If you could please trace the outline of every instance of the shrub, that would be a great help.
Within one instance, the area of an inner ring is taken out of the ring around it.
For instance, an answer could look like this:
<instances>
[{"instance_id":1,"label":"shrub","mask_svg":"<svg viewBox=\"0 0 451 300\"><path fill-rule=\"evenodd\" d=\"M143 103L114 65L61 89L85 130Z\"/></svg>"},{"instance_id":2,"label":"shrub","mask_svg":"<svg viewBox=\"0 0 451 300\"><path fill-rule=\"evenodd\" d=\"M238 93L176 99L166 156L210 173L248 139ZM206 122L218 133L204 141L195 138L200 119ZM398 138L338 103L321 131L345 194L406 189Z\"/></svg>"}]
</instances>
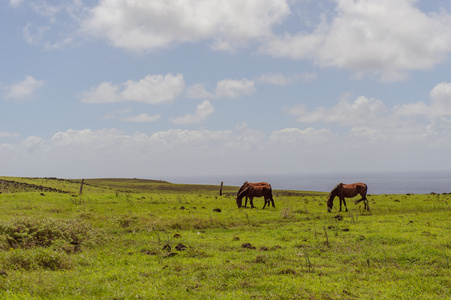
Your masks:
<instances>
[{"instance_id":1,"label":"shrub","mask_svg":"<svg viewBox=\"0 0 451 300\"><path fill-rule=\"evenodd\" d=\"M56 251L49 248L40 248L32 250L18 249L12 249L5 254L4 260L4 264L6 268L13 269L22 269L29 270L33 269L42 268L51 270L68 269L72 268L72 263L68 255L61 251Z\"/></svg>"},{"instance_id":2,"label":"shrub","mask_svg":"<svg viewBox=\"0 0 451 300\"><path fill-rule=\"evenodd\" d=\"M47 247L51 245L58 240L63 240L74 245L79 245L90 237L91 229L86 223L75 220L38 219L24 218L17 218L4 223L0 225L0 234L2 234L11 248L30 248L38 246Z\"/></svg>"}]
</instances>

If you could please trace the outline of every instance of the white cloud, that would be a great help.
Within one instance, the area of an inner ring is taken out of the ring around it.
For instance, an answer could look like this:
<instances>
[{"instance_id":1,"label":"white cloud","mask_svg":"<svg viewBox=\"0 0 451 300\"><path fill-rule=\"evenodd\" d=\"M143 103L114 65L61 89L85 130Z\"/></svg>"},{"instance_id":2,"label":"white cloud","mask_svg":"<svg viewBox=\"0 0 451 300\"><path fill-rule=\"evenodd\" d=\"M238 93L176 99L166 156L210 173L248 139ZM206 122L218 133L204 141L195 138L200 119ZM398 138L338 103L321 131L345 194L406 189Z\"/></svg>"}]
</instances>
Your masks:
<instances>
[{"instance_id":1,"label":"white cloud","mask_svg":"<svg viewBox=\"0 0 451 300\"><path fill-rule=\"evenodd\" d=\"M190 98L214 98L215 96L214 94L207 92L206 87L205 89L205 84L195 84L189 88L187 92L187 97Z\"/></svg>"},{"instance_id":2,"label":"white cloud","mask_svg":"<svg viewBox=\"0 0 451 300\"><path fill-rule=\"evenodd\" d=\"M451 139L451 83L440 83L433 88L430 93L432 100L430 104L422 102L405 104L400 106L388 107L380 100L360 96L351 102L346 99L341 100L337 105L330 107L321 106L310 110L303 104L288 108L287 113L297 117L297 121L303 123L328 123L335 124L341 127L334 126L334 130L340 134L340 138L346 141L349 145L367 143L380 146L391 147L387 145L403 145L421 143L426 147L451 146L447 139ZM283 133L278 133L277 137L281 136L294 141L296 137L303 136L296 130L290 130L284 129Z\"/></svg>"},{"instance_id":3,"label":"white cloud","mask_svg":"<svg viewBox=\"0 0 451 300\"><path fill-rule=\"evenodd\" d=\"M244 2L240 0L223 1L219 0L189 0L185 1L163 0L145 1L147 0L123 1L103 0L89 11L89 17L82 23L82 31L88 34L104 38L111 42L114 46L133 51L145 51L168 46L179 43L212 40L212 48L220 50L231 50L246 44L250 40L259 38L270 34L272 26L282 21L291 12L285 0L249 0Z\"/></svg>"},{"instance_id":4,"label":"white cloud","mask_svg":"<svg viewBox=\"0 0 451 300\"><path fill-rule=\"evenodd\" d=\"M121 119L126 122L138 122L136 123L145 122L154 122L159 120L161 116L162 115L156 114L158 115L153 115L151 116L146 113L143 113L136 116L125 117Z\"/></svg>"},{"instance_id":5,"label":"white cloud","mask_svg":"<svg viewBox=\"0 0 451 300\"><path fill-rule=\"evenodd\" d=\"M387 110L386 107L382 101L375 99L369 99L363 96L361 96L351 103L347 99L342 100L335 106L330 108L322 107L318 107L312 111L308 111L304 104L298 105L293 107L288 110L289 114L296 116L299 122L308 123L320 122L335 123L342 125L352 125L365 124L369 121L378 119L385 114Z\"/></svg>"},{"instance_id":6,"label":"white cloud","mask_svg":"<svg viewBox=\"0 0 451 300\"><path fill-rule=\"evenodd\" d=\"M434 87L430 92L430 95L432 99L431 104L429 105L423 102L411 103L396 107L395 113L400 116L409 117L419 116L423 116L432 119L436 119L444 117L451 117L451 83L443 82Z\"/></svg>"},{"instance_id":7,"label":"white cloud","mask_svg":"<svg viewBox=\"0 0 451 300\"><path fill-rule=\"evenodd\" d=\"M196 112L193 114L187 114L181 117L173 118L171 118L171 121L175 124L189 124L200 123L207 119L215 110L214 108L208 100L206 100L196 107Z\"/></svg>"},{"instance_id":8,"label":"white cloud","mask_svg":"<svg viewBox=\"0 0 451 300\"><path fill-rule=\"evenodd\" d=\"M82 102L89 103L109 103L130 101L151 104L170 103L184 91L185 85L182 73L175 75L170 74L164 75L148 75L138 81L129 80L126 82L119 85L114 85L109 82L103 82L89 91L82 94Z\"/></svg>"},{"instance_id":9,"label":"white cloud","mask_svg":"<svg viewBox=\"0 0 451 300\"><path fill-rule=\"evenodd\" d=\"M125 88L122 93L122 97L130 101L142 102L151 104L155 104L171 102L183 91L185 86L184 82L183 75L179 74L175 76L171 74L164 75L166 76L158 75L149 75L137 82L135 82L130 80L125 83Z\"/></svg>"},{"instance_id":10,"label":"white cloud","mask_svg":"<svg viewBox=\"0 0 451 300\"><path fill-rule=\"evenodd\" d=\"M0 131L0 138L13 137L18 137L21 135L18 133L14 133L2 131Z\"/></svg>"},{"instance_id":11,"label":"white cloud","mask_svg":"<svg viewBox=\"0 0 451 300\"><path fill-rule=\"evenodd\" d=\"M408 76L406 71L428 69L445 60L451 51L451 15L447 12L425 14L415 6L418 1L408 0L400 0L396 1L388 0L375 1L371 0L334 0L337 4L335 16L329 21L324 19L312 33L286 34L282 36L274 36L261 48L262 52L278 57L287 57L295 59L311 59L321 66L335 67L361 71L379 73L383 81L394 81L405 80Z\"/></svg>"},{"instance_id":12,"label":"white cloud","mask_svg":"<svg viewBox=\"0 0 451 300\"><path fill-rule=\"evenodd\" d=\"M273 131L270 137L270 141L271 143L287 145L309 145L323 144L327 142L329 143L333 140L337 140L338 136L337 134L333 134L329 129L315 129L311 127L303 130L296 128L288 128L277 131Z\"/></svg>"},{"instance_id":13,"label":"white cloud","mask_svg":"<svg viewBox=\"0 0 451 300\"><path fill-rule=\"evenodd\" d=\"M85 13L86 8L80 0L64 1L34 1L10 0L11 6L16 7L21 6L36 13L39 17L28 18L31 20L23 27L22 31L23 37L27 43L41 46L46 50L50 50L61 49L68 45L72 44L79 36L77 32L81 18ZM60 2L56 4L50 2Z\"/></svg>"},{"instance_id":14,"label":"white cloud","mask_svg":"<svg viewBox=\"0 0 451 300\"><path fill-rule=\"evenodd\" d=\"M215 91L216 97L238 98L239 97L254 94L255 90L254 82L245 78L240 79L242 80L226 79L222 80L218 82Z\"/></svg>"},{"instance_id":15,"label":"white cloud","mask_svg":"<svg viewBox=\"0 0 451 300\"><path fill-rule=\"evenodd\" d=\"M27 98L32 97L37 90L45 85L45 81L36 79L31 76L27 76L23 81L10 85L5 88L5 98L10 99L23 99Z\"/></svg>"},{"instance_id":16,"label":"white cloud","mask_svg":"<svg viewBox=\"0 0 451 300\"><path fill-rule=\"evenodd\" d=\"M97 87L93 88L88 92L84 92L82 96L82 102L89 103L110 103L119 102L123 100L118 93L119 87L114 85L110 82L101 82Z\"/></svg>"},{"instance_id":17,"label":"white cloud","mask_svg":"<svg viewBox=\"0 0 451 300\"><path fill-rule=\"evenodd\" d=\"M285 75L280 73L267 73L263 74L257 78L258 82L277 85L282 85L280 86L286 85L293 84L299 81L302 82L309 82L313 81L317 79L317 74L313 72L301 72L303 73L289 75Z\"/></svg>"},{"instance_id":18,"label":"white cloud","mask_svg":"<svg viewBox=\"0 0 451 300\"><path fill-rule=\"evenodd\" d=\"M239 79L241 80L233 79L224 79L217 82L215 90L213 93L208 92L204 84L196 84L190 87L187 92L187 97L192 98L210 98L208 99L217 98L237 98L253 94L256 90L255 86L255 82L246 78Z\"/></svg>"},{"instance_id":19,"label":"white cloud","mask_svg":"<svg viewBox=\"0 0 451 300\"><path fill-rule=\"evenodd\" d=\"M24 0L11 0L9 1L11 6L15 7L19 6L23 1L24 3Z\"/></svg>"},{"instance_id":20,"label":"white cloud","mask_svg":"<svg viewBox=\"0 0 451 300\"><path fill-rule=\"evenodd\" d=\"M436 115L441 116L451 116L451 83L443 82L434 87L431 91L430 94L433 100L432 105L436 110Z\"/></svg>"},{"instance_id":21,"label":"white cloud","mask_svg":"<svg viewBox=\"0 0 451 300\"><path fill-rule=\"evenodd\" d=\"M451 148L451 132L449 123L447 129L420 125L399 127L394 134L392 128L385 130L367 126L356 127L350 134L338 134L329 129L306 128L308 129L287 128L272 132L269 136L262 131L250 128L244 124L230 130L217 131L213 130L188 130L174 129L146 134L138 132L130 135L115 129L89 130L70 130L55 133L52 138L48 139L35 136L28 137L18 144L0 144L0 163L5 170L17 170L10 176L54 176L67 178L112 177L135 177L160 179L160 176L216 174L266 174L340 170L352 171L393 169L400 166L412 169L430 169L443 163L439 159L447 156Z\"/></svg>"}]
</instances>

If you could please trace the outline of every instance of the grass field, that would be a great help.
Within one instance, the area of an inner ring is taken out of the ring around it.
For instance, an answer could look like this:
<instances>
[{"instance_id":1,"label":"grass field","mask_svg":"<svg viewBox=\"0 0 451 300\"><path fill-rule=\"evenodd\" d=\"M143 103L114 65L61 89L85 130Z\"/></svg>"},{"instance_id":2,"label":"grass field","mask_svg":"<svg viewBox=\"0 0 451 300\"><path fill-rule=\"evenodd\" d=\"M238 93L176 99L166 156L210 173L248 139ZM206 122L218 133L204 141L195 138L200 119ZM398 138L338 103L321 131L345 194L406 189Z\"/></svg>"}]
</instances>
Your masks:
<instances>
[{"instance_id":1,"label":"grass field","mask_svg":"<svg viewBox=\"0 0 451 300\"><path fill-rule=\"evenodd\" d=\"M332 213L327 213L325 193L274 190L276 207L262 210L263 198L253 199L258 209L237 209L234 196L239 187L224 187L223 195L219 197L219 186L183 185L165 182L134 179L84 179L83 194L79 196L80 180L64 180L52 178L14 178L0 177L0 298L5 299L451 299L451 195L369 195L371 212L362 212L363 206L347 201L349 212L337 213L338 198Z\"/></svg>"}]
</instances>

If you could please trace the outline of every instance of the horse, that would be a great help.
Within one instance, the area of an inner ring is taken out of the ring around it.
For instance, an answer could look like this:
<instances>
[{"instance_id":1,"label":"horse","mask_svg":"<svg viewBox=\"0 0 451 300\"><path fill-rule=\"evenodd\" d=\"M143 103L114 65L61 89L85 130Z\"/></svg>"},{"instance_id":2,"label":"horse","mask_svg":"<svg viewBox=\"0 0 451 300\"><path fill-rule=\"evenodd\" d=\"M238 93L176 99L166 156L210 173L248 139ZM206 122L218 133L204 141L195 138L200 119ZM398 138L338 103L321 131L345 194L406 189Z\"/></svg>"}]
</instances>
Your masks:
<instances>
[{"instance_id":1,"label":"horse","mask_svg":"<svg viewBox=\"0 0 451 300\"><path fill-rule=\"evenodd\" d=\"M268 186L270 189L271 187L272 186L268 183L264 182L251 183L247 181L245 181L238 191L237 193L237 197L244 189L250 186ZM247 207L247 202L249 197L246 194L245 203L244 207ZM251 208L255 208L253 204L253 203L252 199L250 202L251 204Z\"/></svg>"},{"instance_id":2,"label":"horse","mask_svg":"<svg viewBox=\"0 0 451 300\"><path fill-rule=\"evenodd\" d=\"M265 203L262 209L264 209L267 204L269 208L271 202L273 207L275 207L274 201L272 195L272 189L270 184L264 182L256 183L251 183L245 182L242 187L238 190L236 202L239 209L242 205L242 198L246 197L245 207L247 207L247 197L250 200L251 208L256 208L253 204L253 197L264 197Z\"/></svg>"},{"instance_id":3,"label":"horse","mask_svg":"<svg viewBox=\"0 0 451 300\"><path fill-rule=\"evenodd\" d=\"M361 199L355 201L356 204L364 200L364 209L370 211L368 201L366 197L367 191L367 184L359 182L361 183L346 184L340 183L330 192L329 197L327 202L328 210L330 213L333 206L333 201L336 196L338 196L340 200L340 213L342 210L342 203L343 201L346 211L348 211L346 204L345 198L352 198L360 194Z\"/></svg>"}]
</instances>

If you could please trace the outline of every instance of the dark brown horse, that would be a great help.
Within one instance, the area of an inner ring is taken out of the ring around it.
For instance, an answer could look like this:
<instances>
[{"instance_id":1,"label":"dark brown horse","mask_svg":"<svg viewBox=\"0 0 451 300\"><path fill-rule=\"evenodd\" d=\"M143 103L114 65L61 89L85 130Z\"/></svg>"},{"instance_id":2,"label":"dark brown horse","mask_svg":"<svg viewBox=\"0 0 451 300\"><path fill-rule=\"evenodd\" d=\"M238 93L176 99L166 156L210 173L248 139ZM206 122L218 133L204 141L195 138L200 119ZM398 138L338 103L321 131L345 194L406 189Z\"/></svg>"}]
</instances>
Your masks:
<instances>
[{"instance_id":1,"label":"dark brown horse","mask_svg":"<svg viewBox=\"0 0 451 300\"><path fill-rule=\"evenodd\" d=\"M245 181L243 184L240 188L237 193L237 197L244 189L250 186L267 186L270 188L271 188L270 184L266 183L267 182L262 182L252 183ZM248 196L246 194L245 199L245 203L244 207L247 207ZM251 204L251 208L255 208L254 207L252 199L250 203Z\"/></svg>"},{"instance_id":2,"label":"dark brown horse","mask_svg":"<svg viewBox=\"0 0 451 300\"><path fill-rule=\"evenodd\" d=\"M345 198L352 198L360 194L361 199L355 201L356 204L364 200L364 209L370 211L368 201L366 197L367 191L367 185L364 183L360 183L346 184L340 183L330 192L329 197L327 202L328 210L330 213L333 206L333 201L336 196L338 196L340 200L340 213L342 210L342 202L344 205L347 212L348 210L346 204Z\"/></svg>"},{"instance_id":3,"label":"dark brown horse","mask_svg":"<svg viewBox=\"0 0 451 300\"><path fill-rule=\"evenodd\" d=\"M255 208L253 201L253 197L264 197L265 203L263 209L268 205L269 208L271 202L273 207L275 207L274 201L272 197L272 190L271 185L265 182L253 183L245 182L240 188L237 194L236 202L239 209L242 205L242 199L246 196L245 207L247 207L247 200L249 197L251 208Z\"/></svg>"}]
</instances>

